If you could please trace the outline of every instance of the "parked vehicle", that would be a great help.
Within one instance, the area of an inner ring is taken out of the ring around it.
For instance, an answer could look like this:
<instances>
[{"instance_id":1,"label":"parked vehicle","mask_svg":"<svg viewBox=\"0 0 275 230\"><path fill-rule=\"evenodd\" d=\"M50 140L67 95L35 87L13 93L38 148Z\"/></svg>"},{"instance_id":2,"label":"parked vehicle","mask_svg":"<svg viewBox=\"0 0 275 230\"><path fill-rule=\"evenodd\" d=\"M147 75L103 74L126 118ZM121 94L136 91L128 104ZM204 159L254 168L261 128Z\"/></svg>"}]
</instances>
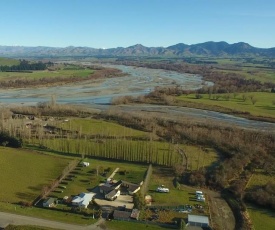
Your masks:
<instances>
[{"instance_id":1,"label":"parked vehicle","mask_svg":"<svg viewBox=\"0 0 275 230\"><path fill-rule=\"evenodd\" d=\"M199 198L198 196L196 200L201 202L205 202L205 198L200 196Z\"/></svg>"},{"instance_id":2,"label":"parked vehicle","mask_svg":"<svg viewBox=\"0 0 275 230\"><path fill-rule=\"evenodd\" d=\"M196 191L196 196L201 195L203 195L203 192L201 191Z\"/></svg>"},{"instance_id":3,"label":"parked vehicle","mask_svg":"<svg viewBox=\"0 0 275 230\"><path fill-rule=\"evenodd\" d=\"M158 192L165 193L169 193L169 189L161 186L162 187L159 187L155 190Z\"/></svg>"}]
</instances>

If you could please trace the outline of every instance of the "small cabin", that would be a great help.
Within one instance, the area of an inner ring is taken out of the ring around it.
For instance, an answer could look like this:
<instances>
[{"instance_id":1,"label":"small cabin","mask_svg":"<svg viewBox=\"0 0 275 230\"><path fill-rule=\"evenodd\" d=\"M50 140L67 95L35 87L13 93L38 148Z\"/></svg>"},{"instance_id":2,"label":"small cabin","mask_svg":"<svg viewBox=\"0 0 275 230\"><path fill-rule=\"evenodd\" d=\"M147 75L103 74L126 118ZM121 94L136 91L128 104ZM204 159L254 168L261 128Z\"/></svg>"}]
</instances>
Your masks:
<instances>
[{"instance_id":1,"label":"small cabin","mask_svg":"<svg viewBox=\"0 0 275 230\"><path fill-rule=\"evenodd\" d=\"M56 203L55 204L56 199L54 198L50 198L52 197L48 198L43 202L43 207L54 207Z\"/></svg>"}]
</instances>

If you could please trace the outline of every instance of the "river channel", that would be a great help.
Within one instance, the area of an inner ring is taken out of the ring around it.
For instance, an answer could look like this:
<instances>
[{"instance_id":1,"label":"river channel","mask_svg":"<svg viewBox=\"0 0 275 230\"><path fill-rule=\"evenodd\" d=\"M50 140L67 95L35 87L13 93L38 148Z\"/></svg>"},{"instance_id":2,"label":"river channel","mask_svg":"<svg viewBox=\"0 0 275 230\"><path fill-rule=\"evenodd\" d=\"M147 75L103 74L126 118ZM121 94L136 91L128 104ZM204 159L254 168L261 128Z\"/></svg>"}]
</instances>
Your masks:
<instances>
[{"instance_id":1,"label":"river channel","mask_svg":"<svg viewBox=\"0 0 275 230\"><path fill-rule=\"evenodd\" d=\"M33 105L37 104L39 102L49 101L52 95L55 95L58 103L85 104L109 104L114 97L129 95L135 96L136 95L144 95L151 91L157 86L166 86L179 85L184 89L195 89L200 87L205 84L211 84L213 83L203 81L201 76L197 75L178 73L173 71L169 71L157 69L151 69L127 66L119 65L103 65L105 66L122 70L128 76L110 78L102 80L92 80L59 86L32 88L10 89L0 89L0 105L22 104Z\"/></svg>"},{"instance_id":2,"label":"river channel","mask_svg":"<svg viewBox=\"0 0 275 230\"><path fill-rule=\"evenodd\" d=\"M111 78L100 80L92 80L65 85L48 87L13 89L0 89L0 108L17 105L35 105L39 102L49 101L52 95L54 95L58 103L67 104L78 104L103 110L113 107L109 104L114 97L130 95L135 96L147 94L157 86L172 86L178 85L184 89L196 89L206 85L210 85L213 83L203 81L201 76L181 73L159 69L149 69L145 68L119 65L105 65L105 66L119 69L126 73L128 76ZM159 112L164 116L178 117L182 116L201 119L211 122L222 122L230 126L234 125L245 128L264 131L270 131L275 132L275 123L270 123L250 120L216 112L189 108L181 108L173 106L136 105L138 106L117 106L117 109L135 111Z\"/></svg>"}]
</instances>

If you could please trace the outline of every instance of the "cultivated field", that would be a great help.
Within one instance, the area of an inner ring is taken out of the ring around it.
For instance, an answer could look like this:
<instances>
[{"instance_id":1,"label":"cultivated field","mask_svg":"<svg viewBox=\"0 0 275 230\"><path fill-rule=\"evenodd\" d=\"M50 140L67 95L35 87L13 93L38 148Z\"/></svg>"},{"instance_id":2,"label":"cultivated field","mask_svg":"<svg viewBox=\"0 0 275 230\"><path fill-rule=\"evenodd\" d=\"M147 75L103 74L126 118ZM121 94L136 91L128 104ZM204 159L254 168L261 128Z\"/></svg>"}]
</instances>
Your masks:
<instances>
[{"instance_id":1,"label":"cultivated field","mask_svg":"<svg viewBox=\"0 0 275 230\"><path fill-rule=\"evenodd\" d=\"M57 156L50 156L42 154L37 153L30 150L15 149L0 147L0 166L1 170L0 179L1 183L6 186L1 186L0 194L0 198L2 202L7 202L16 203L21 201L28 202L32 202L41 192L41 190L44 185L48 185L60 175L62 171L71 160Z\"/></svg>"}]
</instances>

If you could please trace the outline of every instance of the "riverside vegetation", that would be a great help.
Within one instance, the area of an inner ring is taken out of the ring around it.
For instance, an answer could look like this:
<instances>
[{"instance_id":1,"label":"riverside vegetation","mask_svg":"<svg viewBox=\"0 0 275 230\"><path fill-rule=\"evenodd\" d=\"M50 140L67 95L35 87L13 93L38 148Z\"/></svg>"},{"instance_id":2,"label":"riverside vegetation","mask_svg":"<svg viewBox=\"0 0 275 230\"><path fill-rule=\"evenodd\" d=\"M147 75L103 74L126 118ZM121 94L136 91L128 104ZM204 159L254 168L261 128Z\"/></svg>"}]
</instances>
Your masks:
<instances>
[{"instance_id":1,"label":"riverside vegetation","mask_svg":"<svg viewBox=\"0 0 275 230\"><path fill-rule=\"evenodd\" d=\"M15 65L0 65L0 88L12 88L39 87L45 86L66 84L71 83L88 80L96 80L106 78L116 77L125 75L117 69L105 68L98 66L92 66L78 65L58 63L55 64L51 62L31 62L23 60L20 60L19 64ZM7 63L13 63L10 59ZM2 59L0 63L4 61L6 59Z\"/></svg>"}]
</instances>

